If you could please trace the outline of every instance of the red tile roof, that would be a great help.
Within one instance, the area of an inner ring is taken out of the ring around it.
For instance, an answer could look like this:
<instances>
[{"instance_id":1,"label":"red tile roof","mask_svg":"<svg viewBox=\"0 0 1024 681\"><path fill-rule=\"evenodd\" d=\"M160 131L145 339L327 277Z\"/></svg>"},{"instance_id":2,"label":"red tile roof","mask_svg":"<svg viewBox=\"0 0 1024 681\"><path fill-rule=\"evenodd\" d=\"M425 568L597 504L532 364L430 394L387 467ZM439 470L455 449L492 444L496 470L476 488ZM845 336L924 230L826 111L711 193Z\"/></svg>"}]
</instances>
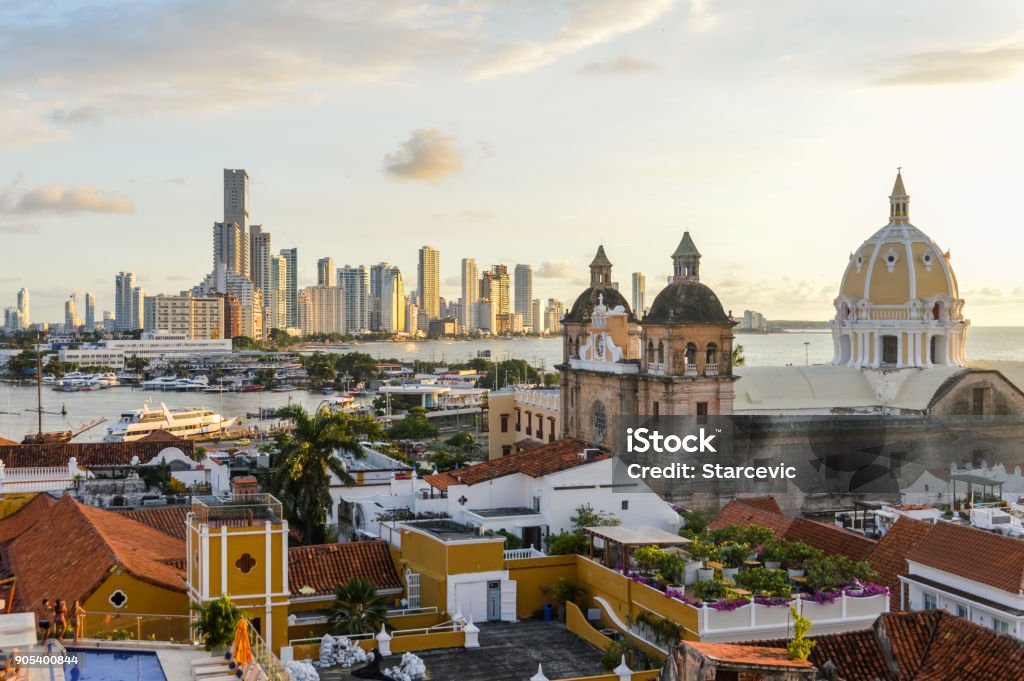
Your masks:
<instances>
[{"instance_id":1,"label":"red tile roof","mask_svg":"<svg viewBox=\"0 0 1024 681\"><path fill-rule=\"evenodd\" d=\"M930 523L901 516L878 542L867 558L871 566L879 575L872 580L889 588L892 595L890 599L890 611L900 611L900 600L899 595L901 587L898 577L909 573L906 557L928 534L934 526Z\"/></svg>"},{"instance_id":2,"label":"red tile roof","mask_svg":"<svg viewBox=\"0 0 1024 681\"><path fill-rule=\"evenodd\" d=\"M183 542L113 512L82 505L66 494L44 513L36 505L37 522L4 545L8 568L16 577L15 606L20 609L33 609L44 598L61 598L69 601L86 599L108 578L115 567L119 567L135 578L172 591L185 592L185 573L169 563L180 562L186 549ZM0 520L0 529L12 521L13 517Z\"/></svg>"},{"instance_id":3,"label":"red tile roof","mask_svg":"<svg viewBox=\"0 0 1024 681\"><path fill-rule=\"evenodd\" d=\"M709 529L721 529L731 525L739 525L743 526L758 525L774 530L777 536L783 536L788 529L793 520L781 514L765 510L758 505L752 505L738 499L729 502L726 506L721 509L718 515L709 525Z\"/></svg>"},{"instance_id":4,"label":"red tile roof","mask_svg":"<svg viewBox=\"0 0 1024 681\"><path fill-rule=\"evenodd\" d=\"M6 543L13 540L32 527L47 515L56 502L53 497L46 493L39 493L31 500L13 513L0 520L0 544Z\"/></svg>"},{"instance_id":5,"label":"red tile roof","mask_svg":"<svg viewBox=\"0 0 1024 681\"><path fill-rule=\"evenodd\" d=\"M903 613L887 613L880 616L872 629L819 636L809 636L818 643L811 651L810 661L819 668L829 662L836 667L836 677L848 681L1021 681L1024 677L1024 642L955 616L943 610L929 610ZM754 641L752 645L776 648L784 641Z\"/></svg>"},{"instance_id":6,"label":"red tile roof","mask_svg":"<svg viewBox=\"0 0 1024 681\"><path fill-rule=\"evenodd\" d=\"M786 649L755 645L750 645L723 643L691 642L683 642L683 646L691 648L707 658L735 665L748 665L754 667L781 667L810 669L813 665L808 661L790 658Z\"/></svg>"},{"instance_id":7,"label":"red tile roof","mask_svg":"<svg viewBox=\"0 0 1024 681\"><path fill-rule=\"evenodd\" d=\"M772 496L761 496L759 497L742 497L735 500L736 502L754 507L767 512L779 515L783 515L783 511L777 501Z\"/></svg>"},{"instance_id":8,"label":"red tile roof","mask_svg":"<svg viewBox=\"0 0 1024 681\"><path fill-rule=\"evenodd\" d=\"M907 560L916 562L1015 594L1024 589L1024 541L969 527L946 522L938 522L931 530L906 556Z\"/></svg>"},{"instance_id":9,"label":"red tile roof","mask_svg":"<svg viewBox=\"0 0 1024 681\"><path fill-rule=\"evenodd\" d=\"M177 447L188 457L193 456L194 446L193 441L180 439L174 442L164 441L139 441L120 443L76 443L29 445L0 445L0 458L8 468L49 467L66 466L70 458L74 457L80 468L119 466L129 466L134 456L138 457L141 463L147 463L169 446Z\"/></svg>"},{"instance_id":10,"label":"red tile roof","mask_svg":"<svg viewBox=\"0 0 1024 681\"><path fill-rule=\"evenodd\" d=\"M609 458L608 454L600 453L585 460L579 456L587 447L585 442L569 438L564 438L528 451L514 453L504 457L454 470L424 477L425 481L436 489L444 489L454 485L471 485L514 474L521 473L535 478L566 470L597 461Z\"/></svg>"},{"instance_id":11,"label":"red tile roof","mask_svg":"<svg viewBox=\"0 0 1024 681\"><path fill-rule=\"evenodd\" d=\"M158 429L149 433L137 441L142 442L175 442L184 441L185 439L175 435L163 429Z\"/></svg>"},{"instance_id":12,"label":"red tile roof","mask_svg":"<svg viewBox=\"0 0 1024 681\"><path fill-rule=\"evenodd\" d=\"M4 438L0 437L0 446L19 446L20 443L15 442Z\"/></svg>"},{"instance_id":13,"label":"red tile roof","mask_svg":"<svg viewBox=\"0 0 1024 681\"><path fill-rule=\"evenodd\" d=\"M865 560L878 543L874 540L869 539L863 535L834 525L801 518L794 518L784 535L785 539L792 541L802 541L829 554L841 554L858 561Z\"/></svg>"},{"instance_id":14,"label":"red tile roof","mask_svg":"<svg viewBox=\"0 0 1024 681\"><path fill-rule=\"evenodd\" d=\"M315 593L309 596L326 596L333 595L337 586L345 583L354 577L361 577L373 583L378 590L403 588L386 541L360 541L289 548L289 588L293 598L306 596L301 591L305 586L314 589Z\"/></svg>"},{"instance_id":15,"label":"red tile roof","mask_svg":"<svg viewBox=\"0 0 1024 681\"><path fill-rule=\"evenodd\" d=\"M185 540L186 536L186 517L191 510L191 506L183 505L142 508L121 512L124 516L178 539Z\"/></svg>"}]
</instances>

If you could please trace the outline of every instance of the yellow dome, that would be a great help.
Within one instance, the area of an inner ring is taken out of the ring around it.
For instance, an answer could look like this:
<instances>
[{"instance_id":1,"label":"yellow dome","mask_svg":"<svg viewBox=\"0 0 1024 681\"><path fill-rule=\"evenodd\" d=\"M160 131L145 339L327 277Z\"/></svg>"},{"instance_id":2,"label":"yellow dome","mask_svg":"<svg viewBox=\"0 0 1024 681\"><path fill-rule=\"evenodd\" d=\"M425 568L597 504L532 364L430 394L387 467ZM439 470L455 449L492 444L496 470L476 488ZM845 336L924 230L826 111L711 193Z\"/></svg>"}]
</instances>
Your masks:
<instances>
[{"instance_id":1,"label":"yellow dome","mask_svg":"<svg viewBox=\"0 0 1024 681\"><path fill-rule=\"evenodd\" d=\"M909 197L903 188L902 178L898 175L890 201L891 207L890 222L867 240L852 254L841 284L840 295L854 301L863 300L875 305L904 305L913 300L943 299L954 301L959 299L958 285L947 256L931 238L910 223L908 217Z\"/></svg>"}]
</instances>

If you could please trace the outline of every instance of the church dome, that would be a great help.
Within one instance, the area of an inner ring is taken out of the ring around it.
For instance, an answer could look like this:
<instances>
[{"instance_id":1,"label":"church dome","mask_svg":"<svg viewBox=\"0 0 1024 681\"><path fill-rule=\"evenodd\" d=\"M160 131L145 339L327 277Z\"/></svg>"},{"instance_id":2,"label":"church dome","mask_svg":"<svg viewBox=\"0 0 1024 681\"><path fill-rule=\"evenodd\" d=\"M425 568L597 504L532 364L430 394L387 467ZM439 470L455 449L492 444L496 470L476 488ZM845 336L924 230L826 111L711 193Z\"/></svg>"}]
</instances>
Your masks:
<instances>
[{"instance_id":1,"label":"church dome","mask_svg":"<svg viewBox=\"0 0 1024 681\"><path fill-rule=\"evenodd\" d=\"M873 305L904 305L913 300L955 300L959 298L958 285L948 257L930 237L909 222L908 210L910 197L906 194L901 175L898 175L890 199L891 209L890 222L880 229L852 253L840 287L840 296L852 301L865 301Z\"/></svg>"},{"instance_id":2,"label":"church dome","mask_svg":"<svg viewBox=\"0 0 1024 681\"><path fill-rule=\"evenodd\" d=\"M643 320L642 324L730 324L731 322L716 294L707 286L694 279L682 279L675 281L661 291L655 299L647 315Z\"/></svg>"},{"instance_id":3,"label":"church dome","mask_svg":"<svg viewBox=\"0 0 1024 681\"><path fill-rule=\"evenodd\" d=\"M629 303L617 289L611 286L590 286L579 295L563 322L576 323L589 323L594 307L599 304L600 296L603 296L603 304L611 310L621 305L629 315L630 321L636 321L630 309Z\"/></svg>"}]
</instances>

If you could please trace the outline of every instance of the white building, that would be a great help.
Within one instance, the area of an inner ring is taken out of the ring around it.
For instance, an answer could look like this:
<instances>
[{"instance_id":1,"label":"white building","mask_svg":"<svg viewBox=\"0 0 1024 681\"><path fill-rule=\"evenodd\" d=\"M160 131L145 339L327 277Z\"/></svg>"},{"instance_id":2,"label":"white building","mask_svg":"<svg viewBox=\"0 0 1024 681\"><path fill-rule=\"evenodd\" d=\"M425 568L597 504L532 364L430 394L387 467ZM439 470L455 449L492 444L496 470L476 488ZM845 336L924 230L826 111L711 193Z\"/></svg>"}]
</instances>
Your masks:
<instances>
[{"instance_id":1,"label":"white building","mask_svg":"<svg viewBox=\"0 0 1024 681\"><path fill-rule=\"evenodd\" d=\"M418 279L417 283L418 303L420 310L426 313L428 319L437 319L440 315L440 252L429 246L424 246L419 250L418 265Z\"/></svg>"},{"instance_id":2,"label":"white building","mask_svg":"<svg viewBox=\"0 0 1024 681\"><path fill-rule=\"evenodd\" d=\"M343 291L345 304L344 311L344 326L346 334L358 334L366 332L370 328L369 321L370 286L369 273L365 267L361 265L357 267L347 265L337 270L337 277L338 285Z\"/></svg>"},{"instance_id":3,"label":"white building","mask_svg":"<svg viewBox=\"0 0 1024 681\"><path fill-rule=\"evenodd\" d=\"M467 333L479 328L477 317L477 303L479 296L479 272L475 260L471 258L464 258L461 262L461 316L459 321L463 331Z\"/></svg>"},{"instance_id":4,"label":"white building","mask_svg":"<svg viewBox=\"0 0 1024 681\"><path fill-rule=\"evenodd\" d=\"M530 450L494 460L426 477L426 481L432 489L431 497L417 501L416 511L446 512L455 521L489 530L505 530L522 538L524 545L542 549L545 535L571 529L571 517L578 507L588 504L596 511L604 511L617 517L625 526L644 525L675 532L681 520L675 510L641 481L617 485L613 479L613 460L598 450L589 450L584 443L570 439L563 439Z\"/></svg>"},{"instance_id":5,"label":"white building","mask_svg":"<svg viewBox=\"0 0 1024 681\"><path fill-rule=\"evenodd\" d=\"M532 304L533 300L533 277L532 267L527 264L516 264L514 271L514 285L515 293L514 312L522 316L522 327L533 330L534 321Z\"/></svg>"},{"instance_id":6,"label":"white building","mask_svg":"<svg viewBox=\"0 0 1024 681\"><path fill-rule=\"evenodd\" d=\"M267 288L263 289L266 308L269 312L269 317L267 321L268 328L284 329L288 327L288 298L289 264L287 259L279 254L272 254L270 258L270 270L267 282Z\"/></svg>"},{"instance_id":7,"label":"white building","mask_svg":"<svg viewBox=\"0 0 1024 681\"><path fill-rule=\"evenodd\" d=\"M115 329L121 331L133 330L142 326L133 326L134 322L139 320L133 320L132 293L135 286L135 274L128 272L119 272L115 278Z\"/></svg>"},{"instance_id":8,"label":"white building","mask_svg":"<svg viewBox=\"0 0 1024 681\"><path fill-rule=\"evenodd\" d=\"M73 363L83 366L105 366L116 370L125 368L125 360L134 357L147 361L175 357L218 354L227 354L232 352L232 341L228 339L191 339L185 334L157 333L143 333L141 340L108 340L71 347L60 347L59 352L60 361Z\"/></svg>"},{"instance_id":9,"label":"white building","mask_svg":"<svg viewBox=\"0 0 1024 681\"><path fill-rule=\"evenodd\" d=\"M646 279L644 274L640 272L634 272L632 275L632 309L637 317L640 318L646 313Z\"/></svg>"},{"instance_id":10,"label":"white building","mask_svg":"<svg viewBox=\"0 0 1024 681\"><path fill-rule=\"evenodd\" d=\"M396 266L382 271L381 276L380 305L380 319L379 330L392 333L405 332L405 316L406 312L404 284L400 270Z\"/></svg>"},{"instance_id":11,"label":"white building","mask_svg":"<svg viewBox=\"0 0 1024 681\"><path fill-rule=\"evenodd\" d=\"M1024 640L1024 541L953 523L939 521L907 555L908 574L899 576L901 584L900 602L903 609L922 610L941 608L975 623Z\"/></svg>"},{"instance_id":12,"label":"white building","mask_svg":"<svg viewBox=\"0 0 1024 681\"><path fill-rule=\"evenodd\" d=\"M224 298L220 296L195 296L188 294L179 296L146 296L144 304L144 331L151 333L163 332L192 339L216 339L224 337L225 323L225 313Z\"/></svg>"},{"instance_id":13,"label":"white building","mask_svg":"<svg viewBox=\"0 0 1024 681\"><path fill-rule=\"evenodd\" d=\"M306 335L335 333L340 335L344 333L344 311L345 303L342 288L335 286L315 286L304 288L300 293L298 299L298 323L302 333Z\"/></svg>"}]
</instances>

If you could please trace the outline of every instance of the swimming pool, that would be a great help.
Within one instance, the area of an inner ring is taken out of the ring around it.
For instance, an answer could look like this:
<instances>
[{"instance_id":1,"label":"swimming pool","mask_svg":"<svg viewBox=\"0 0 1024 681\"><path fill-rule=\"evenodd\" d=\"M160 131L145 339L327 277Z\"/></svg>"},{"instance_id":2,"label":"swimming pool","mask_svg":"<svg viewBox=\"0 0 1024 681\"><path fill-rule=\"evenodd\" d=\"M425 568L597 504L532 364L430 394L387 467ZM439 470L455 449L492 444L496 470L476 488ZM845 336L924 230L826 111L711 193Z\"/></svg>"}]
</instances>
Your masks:
<instances>
[{"instance_id":1,"label":"swimming pool","mask_svg":"<svg viewBox=\"0 0 1024 681\"><path fill-rule=\"evenodd\" d=\"M156 654L151 652L124 650L82 649L72 649L68 651L78 655L79 661L77 668L65 669L65 676L68 681L167 681Z\"/></svg>"}]
</instances>

